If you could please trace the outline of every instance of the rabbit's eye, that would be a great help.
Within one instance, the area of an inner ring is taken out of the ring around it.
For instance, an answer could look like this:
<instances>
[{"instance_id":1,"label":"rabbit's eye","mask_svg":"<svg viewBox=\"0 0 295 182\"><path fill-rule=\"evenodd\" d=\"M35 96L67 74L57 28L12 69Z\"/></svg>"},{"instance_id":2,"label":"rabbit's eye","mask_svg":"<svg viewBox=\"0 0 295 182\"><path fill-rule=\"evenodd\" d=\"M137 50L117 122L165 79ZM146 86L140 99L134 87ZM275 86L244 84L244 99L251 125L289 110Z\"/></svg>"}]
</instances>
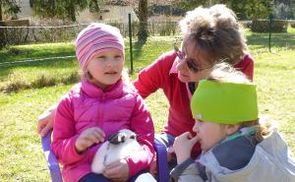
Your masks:
<instances>
[{"instance_id":1,"label":"rabbit's eye","mask_svg":"<svg viewBox=\"0 0 295 182\"><path fill-rule=\"evenodd\" d=\"M120 142L122 143L126 142L125 141L126 136L124 135L123 134L120 138Z\"/></svg>"},{"instance_id":2,"label":"rabbit's eye","mask_svg":"<svg viewBox=\"0 0 295 182\"><path fill-rule=\"evenodd\" d=\"M130 138L131 139L135 139L135 135L131 135Z\"/></svg>"}]
</instances>

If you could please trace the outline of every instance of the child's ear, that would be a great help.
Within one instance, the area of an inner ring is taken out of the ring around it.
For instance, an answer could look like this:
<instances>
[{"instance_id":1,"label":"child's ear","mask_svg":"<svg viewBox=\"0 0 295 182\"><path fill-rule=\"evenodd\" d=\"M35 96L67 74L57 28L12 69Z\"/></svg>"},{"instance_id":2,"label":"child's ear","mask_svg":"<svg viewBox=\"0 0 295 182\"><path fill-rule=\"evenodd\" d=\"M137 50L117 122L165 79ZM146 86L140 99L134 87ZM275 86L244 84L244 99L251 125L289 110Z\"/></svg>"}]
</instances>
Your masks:
<instances>
[{"instance_id":1,"label":"child's ear","mask_svg":"<svg viewBox=\"0 0 295 182\"><path fill-rule=\"evenodd\" d=\"M225 130L227 135L230 135L236 132L236 130L237 132L240 126L241 125L236 124L230 125L232 124L226 124L225 126Z\"/></svg>"}]
</instances>

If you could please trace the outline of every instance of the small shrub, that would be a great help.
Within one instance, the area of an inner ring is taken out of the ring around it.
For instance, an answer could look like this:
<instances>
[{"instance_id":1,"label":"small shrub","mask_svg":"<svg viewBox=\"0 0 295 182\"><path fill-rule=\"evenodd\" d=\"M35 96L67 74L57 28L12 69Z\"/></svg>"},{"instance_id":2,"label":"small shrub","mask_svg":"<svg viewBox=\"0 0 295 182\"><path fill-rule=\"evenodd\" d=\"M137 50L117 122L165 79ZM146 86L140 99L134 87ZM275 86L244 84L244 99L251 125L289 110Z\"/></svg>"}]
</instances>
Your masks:
<instances>
[{"instance_id":1,"label":"small shrub","mask_svg":"<svg viewBox=\"0 0 295 182\"><path fill-rule=\"evenodd\" d=\"M29 84L26 80L24 80L17 78L13 78L9 80L8 81L1 84L0 87L0 91L5 93L18 92L20 90L31 88L30 82Z\"/></svg>"},{"instance_id":2,"label":"small shrub","mask_svg":"<svg viewBox=\"0 0 295 182\"><path fill-rule=\"evenodd\" d=\"M5 93L17 92L18 91L23 89L27 89L31 87L26 83L19 80L15 81L17 82L7 82L9 83L4 86L5 87L0 88L1 91Z\"/></svg>"},{"instance_id":3,"label":"small shrub","mask_svg":"<svg viewBox=\"0 0 295 182\"><path fill-rule=\"evenodd\" d=\"M149 22L149 32L153 35L157 34L157 33L161 36L166 36L175 35L177 30L177 22L167 20L169 21L159 21Z\"/></svg>"},{"instance_id":4,"label":"small shrub","mask_svg":"<svg viewBox=\"0 0 295 182\"><path fill-rule=\"evenodd\" d=\"M31 85L32 85L33 88L41 88L47 86L52 86L56 84L57 83L57 79L54 77L42 74L42 75L37 77L37 79L33 81Z\"/></svg>"},{"instance_id":5,"label":"small shrub","mask_svg":"<svg viewBox=\"0 0 295 182\"><path fill-rule=\"evenodd\" d=\"M258 20L253 20L252 23L251 30L254 32L258 32L260 33L265 32L269 32L270 25L269 24L269 20L265 19L260 19ZM288 22L284 20L273 20L271 26L271 32L278 33L283 33L287 32Z\"/></svg>"},{"instance_id":6,"label":"small shrub","mask_svg":"<svg viewBox=\"0 0 295 182\"><path fill-rule=\"evenodd\" d=\"M21 90L35 88L39 88L63 84L69 84L78 82L80 78L78 73L75 71L70 71L72 72L68 72L59 74L53 74L49 72L40 72L35 75L31 77L23 76L27 74L23 73L11 73L9 76L7 81L1 83L0 86L0 92L9 93L13 92L17 92Z\"/></svg>"},{"instance_id":7,"label":"small shrub","mask_svg":"<svg viewBox=\"0 0 295 182\"><path fill-rule=\"evenodd\" d=\"M14 20L0 21L0 25L3 26L29 26L30 22L29 23L29 19L24 19L22 20Z\"/></svg>"},{"instance_id":8,"label":"small shrub","mask_svg":"<svg viewBox=\"0 0 295 182\"><path fill-rule=\"evenodd\" d=\"M251 28L252 24L252 21L240 21L240 24L245 28Z\"/></svg>"},{"instance_id":9,"label":"small shrub","mask_svg":"<svg viewBox=\"0 0 295 182\"><path fill-rule=\"evenodd\" d=\"M75 71L73 72L69 73L71 74L66 75L66 77L62 77L60 81L61 83L65 84L69 84L78 82L80 79L80 78L79 74Z\"/></svg>"}]
</instances>

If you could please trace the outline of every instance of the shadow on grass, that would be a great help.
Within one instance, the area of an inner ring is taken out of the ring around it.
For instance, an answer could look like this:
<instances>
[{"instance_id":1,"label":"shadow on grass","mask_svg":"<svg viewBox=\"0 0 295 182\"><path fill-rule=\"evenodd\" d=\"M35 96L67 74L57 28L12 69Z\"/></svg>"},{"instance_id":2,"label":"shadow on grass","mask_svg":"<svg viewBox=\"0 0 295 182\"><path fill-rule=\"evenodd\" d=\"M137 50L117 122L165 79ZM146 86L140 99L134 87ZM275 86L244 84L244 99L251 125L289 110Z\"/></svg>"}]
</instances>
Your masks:
<instances>
[{"instance_id":1,"label":"shadow on grass","mask_svg":"<svg viewBox=\"0 0 295 182\"><path fill-rule=\"evenodd\" d=\"M276 48L280 48L284 47L290 49L295 49L295 34L285 33L272 33L271 36L271 47ZM267 33L253 33L252 35L248 36L247 35L248 45L267 47L269 46L269 34Z\"/></svg>"},{"instance_id":2,"label":"shadow on grass","mask_svg":"<svg viewBox=\"0 0 295 182\"><path fill-rule=\"evenodd\" d=\"M28 88L37 88L59 84L63 84L74 83L78 81L75 71L77 72L78 68L76 58L69 58L67 59L56 59L32 62L13 64L8 64L5 66L0 66L0 83L9 81L11 82L1 89L3 91L16 91ZM7 61L8 59L12 61L29 59L30 58L35 59L45 57L53 57L74 55L74 47L66 44L57 46L51 45L47 45L42 47L42 45L32 45L32 47L28 47L16 46L12 49L0 50L0 64ZM170 50L170 46L159 40L146 42L135 42L133 48L134 72L137 72L159 56L165 49ZM295 33L272 33L272 48L282 48L295 49ZM255 50L264 49L268 47L268 33L252 33L251 35L247 36L248 44L253 46ZM30 80L30 83L26 83L23 75L21 75L23 68L26 73L31 72L30 74L38 74L34 80ZM71 69L61 75L53 76L58 73L54 70L57 69ZM126 47L126 59L125 66L129 66L129 47ZM21 74L16 75L17 79L10 81L10 76L13 77L15 72ZM44 74L39 71L35 71L39 69L44 70Z\"/></svg>"},{"instance_id":3,"label":"shadow on grass","mask_svg":"<svg viewBox=\"0 0 295 182\"><path fill-rule=\"evenodd\" d=\"M20 46L15 46L7 47L1 50L0 51L0 63L9 62L13 62L21 60L34 59L38 58L55 57L67 56L71 55L75 55L74 48L74 47L67 45L51 46L49 45L45 47L45 46L40 45L38 48L38 44L34 44L36 45L22 47Z\"/></svg>"},{"instance_id":4,"label":"shadow on grass","mask_svg":"<svg viewBox=\"0 0 295 182\"><path fill-rule=\"evenodd\" d=\"M53 68L66 68L70 66L75 67L74 63L75 65L76 60L72 58L68 58L64 59L51 59L32 61L26 61L22 62L10 63L0 65L0 80L1 80L6 77L16 68L28 68L33 67L38 69L38 68L42 69Z\"/></svg>"},{"instance_id":5,"label":"shadow on grass","mask_svg":"<svg viewBox=\"0 0 295 182\"><path fill-rule=\"evenodd\" d=\"M53 44L49 43L40 43L42 44L37 44L19 45L7 47L3 48L0 52L0 80L4 80L16 69L32 69L39 69L39 68L43 70L47 68L64 68L69 67L69 65L74 67L71 61L76 58L72 58L75 54L74 51L74 45L71 43L55 43ZM56 58L59 57L68 57L63 59L64 58ZM55 57L55 60L50 58ZM73 56L69 57L66 56Z\"/></svg>"},{"instance_id":6,"label":"shadow on grass","mask_svg":"<svg viewBox=\"0 0 295 182\"><path fill-rule=\"evenodd\" d=\"M138 59L142 54L142 49L146 42L141 41L137 41L134 45L134 47L133 51L134 49L133 53L134 59Z\"/></svg>"},{"instance_id":7,"label":"shadow on grass","mask_svg":"<svg viewBox=\"0 0 295 182\"><path fill-rule=\"evenodd\" d=\"M25 45L6 47L0 51L0 80L7 78L12 71L16 68L29 68L31 67L44 69L49 68L54 68L67 67L72 64L71 60L76 59L72 57L64 58L49 59L52 57L58 57L75 56L73 44L66 44L60 43L62 44L34 44L29 46Z\"/></svg>"},{"instance_id":8,"label":"shadow on grass","mask_svg":"<svg viewBox=\"0 0 295 182\"><path fill-rule=\"evenodd\" d=\"M70 58L68 59L55 59L42 61L30 62L23 62L15 64L8 64L0 66L0 92L6 93L17 92L25 89L40 88L49 86L53 86L63 84L70 84L78 82L79 80L78 68L76 59ZM34 75L33 78L26 78L26 75L30 77L30 76ZM23 75L22 70L25 70ZM61 69L61 72L56 71ZM69 71L63 71L67 69Z\"/></svg>"},{"instance_id":9,"label":"shadow on grass","mask_svg":"<svg viewBox=\"0 0 295 182\"><path fill-rule=\"evenodd\" d=\"M132 53L133 67L133 71L131 75L133 75L139 71L137 68L136 64L137 60L138 60L143 56L143 48L146 42L138 41L136 41L132 46ZM130 46L128 46L126 51L125 60L125 67L128 67L129 73L131 73L131 65L130 50Z\"/></svg>"}]
</instances>

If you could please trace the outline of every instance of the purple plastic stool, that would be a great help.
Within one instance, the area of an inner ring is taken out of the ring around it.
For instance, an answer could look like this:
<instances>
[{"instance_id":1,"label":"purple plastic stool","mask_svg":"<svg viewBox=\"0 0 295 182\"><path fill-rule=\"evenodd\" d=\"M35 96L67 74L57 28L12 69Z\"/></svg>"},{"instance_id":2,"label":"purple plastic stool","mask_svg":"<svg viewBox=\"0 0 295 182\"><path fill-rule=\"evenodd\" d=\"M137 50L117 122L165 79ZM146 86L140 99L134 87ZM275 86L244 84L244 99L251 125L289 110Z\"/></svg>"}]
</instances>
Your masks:
<instances>
[{"instance_id":1,"label":"purple plastic stool","mask_svg":"<svg viewBox=\"0 0 295 182\"><path fill-rule=\"evenodd\" d=\"M167 152L166 146L160 142L156 139L154 141L154 147L156 151L157 158L157 162L158 180L160 182L168 182L169 180L169 171L168 167Z\"/></svg>"},{"instance_id":2,"label":"purple plastic stool","mask_svg":"<svg viewBox=\"0 0 295 182\"><path fill-rule=\"evenodd\" d=\"M63 182L62 177L59 165L57 160L52 150L51 149L51 136L52 130L45 135L45 136L41 138L42 147L44 155L47 161L48 168L49 168L52 181L53 182ZM162 144L159 142L155 141L154 145L157 155L158 177L158 181L161 182L168 182L169 180L169 172L168 167L167 154L166 147Z\"/></svg>"},{"instance_id":3,"label":"purple plastic stool","mask_svg":"<svg viewBox=\"0 0 295 182\"><path fill-rule=\"evenodd\" d=\"M62 178L59 165L57 160L52 150L51 149L51 135L52 131L50 131L43 137L41 139L42 146L43 152L47 161L48 168L49 168L52 181L53 182L61 182L63 181Z\"/></svg>"}]
</instances>

